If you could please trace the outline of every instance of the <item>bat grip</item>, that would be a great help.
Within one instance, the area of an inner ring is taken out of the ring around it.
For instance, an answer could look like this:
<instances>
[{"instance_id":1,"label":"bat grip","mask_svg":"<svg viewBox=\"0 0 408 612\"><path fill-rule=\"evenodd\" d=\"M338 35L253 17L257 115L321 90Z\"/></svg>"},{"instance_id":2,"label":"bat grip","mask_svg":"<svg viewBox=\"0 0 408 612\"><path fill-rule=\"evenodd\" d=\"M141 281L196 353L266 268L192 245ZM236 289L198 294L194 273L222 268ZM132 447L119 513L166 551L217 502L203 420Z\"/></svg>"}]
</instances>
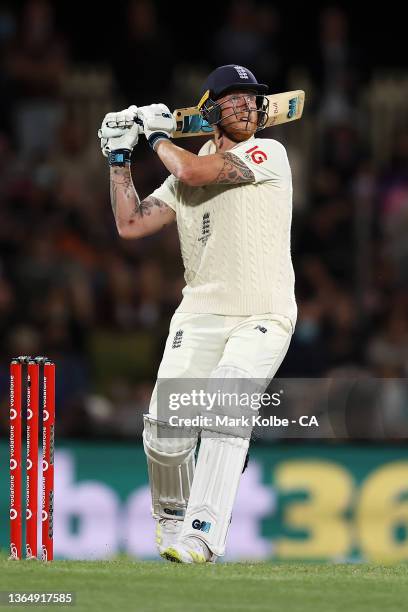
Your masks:
<instances>
[{"instance_id":1,"label":"bat grip","mask_svg":"<svg viewBox=\"0 0 408 612\"><path fill-rule=\"evenodd\" d=\"M139 125L142 129L141 129L140 133L144 133L143 126L143 121L136 115L134 118L134 122Z\"/></svg>"},{"instance_id":2,"label":"bat grip","mask_svg":"<svg viewBox=\"0 0 408 612\"><path fill-rule=\"evenodd\" d=\"M142 128L141 133L144 133L143 128L143 121L136 115L134 118L134 122Z\"/></svg>"}]
</instances>

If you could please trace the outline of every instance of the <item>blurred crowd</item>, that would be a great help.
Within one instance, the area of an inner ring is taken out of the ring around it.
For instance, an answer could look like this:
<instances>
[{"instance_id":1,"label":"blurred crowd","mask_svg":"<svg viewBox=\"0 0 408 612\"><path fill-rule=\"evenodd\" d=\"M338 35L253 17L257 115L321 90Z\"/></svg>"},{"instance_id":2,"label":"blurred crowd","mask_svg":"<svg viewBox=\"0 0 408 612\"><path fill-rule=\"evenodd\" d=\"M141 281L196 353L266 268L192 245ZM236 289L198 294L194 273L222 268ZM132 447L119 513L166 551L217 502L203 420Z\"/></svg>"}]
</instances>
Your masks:
<instances>
[{"instance_id":1,"label":"blurred crowd","mask_svg":"<svg viewBox=\"0 0 408 612\"><path fill-rule=\"evenodd\" d=\"M314 95L307 98L306 120L313 131L312 155L307 158L297 135L303 129L299 122L277 132L284 139L290 134L289 156L293 166L295 193L292 242L299 316L291 347L278 375L285 377L311 377L369 375L385 378L408 377L408 132L396 132L391 151L381 163L373 158L367 130L358 129L360 97L373 75L369 49L356 46L348 12L339 8L315 10L316 36L306 55L285 40L288 15L272 4L237 0L222 12L212 31L200 30L202 36L187 62L182 31L168 28L166 8L149 0L131 0L123 4L122 28L112 40L107 32L90 32L88 41L79 41L69 9L46 0L26 0L16 9L13 3L0 3L1 95L0 104L0 351L1 427L6 427L8 368L11 356L19 354L50 355L57 363L58 429L66 436L110 435L125 436L140 432L140 415L147 407L171 317L180 300L184 282L176 227L140 241L125 241L118 237L110 205L108 167L100 152L95 130L91 135L65 102L63 89L71 72L84 61L96 68L109 66L112 76L111 100L120 107L163 101L171 106L195 104L201 79L217 65L233 62L246 65L274 91L301 88L292 75L304 74ZM166 171L143 140L134 152L134 183L143 198L164 181ZM196 152L200 139L190 139L185 145ZM277 137L272 129L263 136ZM99 122L107 110L101 108Z\"/></svg>"}]
</instances>

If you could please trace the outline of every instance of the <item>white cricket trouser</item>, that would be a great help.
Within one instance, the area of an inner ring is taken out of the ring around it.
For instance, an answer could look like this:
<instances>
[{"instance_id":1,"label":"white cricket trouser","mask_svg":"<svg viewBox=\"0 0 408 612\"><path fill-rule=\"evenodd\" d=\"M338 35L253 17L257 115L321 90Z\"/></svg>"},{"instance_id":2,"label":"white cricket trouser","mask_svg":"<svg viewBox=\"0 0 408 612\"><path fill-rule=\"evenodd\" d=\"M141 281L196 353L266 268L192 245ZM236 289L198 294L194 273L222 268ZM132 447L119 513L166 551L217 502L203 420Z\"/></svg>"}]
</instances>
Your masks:
<instances>
[{"instance_id":1,"label":"white cricket trouser","mask_svg":"<svg viewBox=\"0 0 408 612\"><path fill-rule=\"evenodd\" d=\"M157 378L209 378L214 370L222 366L247 372L250 377L256 379L272 379L287 353L293 331L290 320L283 316L270 314L247 316L231 316L208 314L176 313L172 318L164 352ZM157 390L155 385L150 404L149 412L153 417L157 417Z\"/></svg>"},{"instance_id":2,"label":"white cricket trouser","mask_svg":"<svg viewBox=\"0 0 408 612\"><path fill-rule=\"evenodd\" d=\"M204 541L214 556L223 556L233 506L250 439L231 435L212 434L206 437L202 435L201 444L196 466L194 460L194 453L197 437L184 430L171 439L166 440L166 426L157 415L157 384L153 392L149 410L151 418L145 417L144 445L147 456L152 497L153 517L176 517L183 521L180 538L197 537ZM276 315L230 316L207 314L175 313L171 321L170 330L157 379L189 378L206 379L256 379L268 382L275 375L287 352L292 334L291 321L285 317Z\"/></svg>"}]
</instances>

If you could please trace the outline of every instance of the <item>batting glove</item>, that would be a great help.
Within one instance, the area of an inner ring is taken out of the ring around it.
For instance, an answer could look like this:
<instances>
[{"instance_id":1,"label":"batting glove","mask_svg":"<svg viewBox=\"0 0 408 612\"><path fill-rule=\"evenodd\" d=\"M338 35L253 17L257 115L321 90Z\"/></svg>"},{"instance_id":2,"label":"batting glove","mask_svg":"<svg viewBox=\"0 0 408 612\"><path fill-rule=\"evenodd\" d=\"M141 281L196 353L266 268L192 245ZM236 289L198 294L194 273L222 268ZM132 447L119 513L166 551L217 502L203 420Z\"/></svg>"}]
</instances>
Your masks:
<instances>
[{"instance_id":1,"label":"batting glove","mask_svg":"<svg viewBox=\"0 0 408 612\"><path fill-rule=\"evenodd\" d=\"M143 130L149 143L154 151L160 140L169 140L176 128L176 122L172 114L166 105L162 104L154 104L138 108L138 116L143 122Z\"/></svg>"},{"instance_id":2,"label":"batting glove","mask_svg":"<svg viewBox=\"0 0 408 612\"><path fill-rule=\"evenodd\" d=\"M116 113L114 112L106 114L103 120L101 127L98 132L98 136L101 141L101 149L104 156L109 158L109 163L112 165L118 164L122 165L126 162L130 162L131 153L138 140L141 129L140 125L134 121L137 116L137 107L133 105L122 111Z\"/></svg>"}]
</instances>

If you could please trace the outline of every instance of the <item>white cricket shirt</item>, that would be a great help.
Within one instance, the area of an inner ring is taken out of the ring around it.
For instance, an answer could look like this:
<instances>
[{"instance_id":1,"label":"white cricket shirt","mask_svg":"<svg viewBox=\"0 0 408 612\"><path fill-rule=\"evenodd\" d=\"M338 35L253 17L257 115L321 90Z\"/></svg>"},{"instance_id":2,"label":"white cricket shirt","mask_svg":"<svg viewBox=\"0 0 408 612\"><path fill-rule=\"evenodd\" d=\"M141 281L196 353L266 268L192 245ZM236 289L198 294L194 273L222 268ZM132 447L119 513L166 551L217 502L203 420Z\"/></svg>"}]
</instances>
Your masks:
<instances>
[{"instance_id":1,"label":"white cricket shirt","mask_svg":"<svg viewBox=\"0 0 408 612\"><path fill-rule=\"evenodd\" d=\"M186 285L183 290L183 298L177 312L204 313L242 316L268 313L279 314L289 318L294 329L297 316L297 309L294 290L294 271L292 266L290 245L292 210L292 184L290 167L284 146L276 140L252 138L228 150L241 159L254 174L256 182L236 185L209 185L201 187L188 186L171 175L151 194L164 202L175 211L184 266ZM198 154L206 155L217 152L214 141L207 141Z\"/></svg>"}]
</instances>

